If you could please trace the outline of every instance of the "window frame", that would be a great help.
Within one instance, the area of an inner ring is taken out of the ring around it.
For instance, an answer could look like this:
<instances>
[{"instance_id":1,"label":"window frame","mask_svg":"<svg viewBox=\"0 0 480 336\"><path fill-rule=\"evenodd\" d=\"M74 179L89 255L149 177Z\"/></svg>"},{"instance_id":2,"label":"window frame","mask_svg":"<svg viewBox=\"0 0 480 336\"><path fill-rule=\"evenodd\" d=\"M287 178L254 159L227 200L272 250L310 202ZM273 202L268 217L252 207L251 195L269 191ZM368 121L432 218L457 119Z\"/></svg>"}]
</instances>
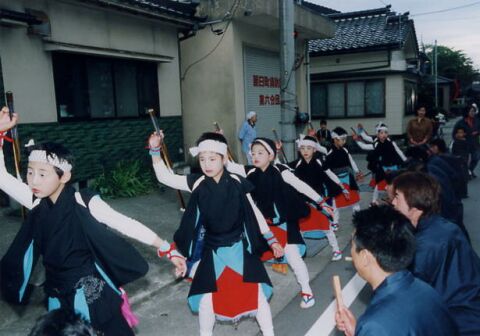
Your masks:
<instances>
[{"instance_id":1,"label":"window frame","mask_svg":"<svg viewBox=\"0 0 480 336\"><path fill-rule=\"evenodd\" d=\"M386 115L386 78L371 78L367 79L356 79L352 80L321 82L319 81L311 82L311 92L314 86L325 86L326 106L326 115L317 115L313 113L313 103L314 102L310 101L311 113L311 120L330 119L357 119L380 118L384 118ZM364 83L364 87L363 104L364 104L363 115L359 116L348 116L348 84L354 82L360 82ZM383 110L381 114L366 114L367 108L366 93L367 83L371 82L381 82L383 87ZM329 96L328 91L328 84L343 84L344 98L344 110L342 116L333 116L329 114L328 103Z\"/></svg>"},{"instance_id":2,"label":"window frame","mask_svg":"<svg viewBox=\"0 0 480 336\"><path fill-rule=\"evenodd\" d=\"M69 52L54 51L51 58L54 86L57 121L61 123L89 121L120 120L144 119L149 117L147 113L142 113L140 107L141 97L138 79L136 83L137 89L137 100L139 107L136 115L128 116L118 116L118 103L115 79L115 64L125 62L131 63L135 64L137 80L141 71L145 71L145 68L151 66L154 71L154 79L155 87L151 90L155 90L155 106L151 106L158 112L160 109L159 84L158 77L158 62L111 57L107 57ZM75 116L69 117L61 116L60 111L60 104L57 86L63 83L57 83L55 72L55 59L58 55L67 55L67 57L77 57L81 59L81 62L77 61L81 65L82 70L85 74L83 88L87 93L81 92L82 95L86 94L85 100L88 111L88 115L84 116ZM88 96L88 89L87 66L88 60L100 60L108 60L111 71L114 116L104 117L92 117L90 109L90 97Z\"/></svg>"}]
</instances>

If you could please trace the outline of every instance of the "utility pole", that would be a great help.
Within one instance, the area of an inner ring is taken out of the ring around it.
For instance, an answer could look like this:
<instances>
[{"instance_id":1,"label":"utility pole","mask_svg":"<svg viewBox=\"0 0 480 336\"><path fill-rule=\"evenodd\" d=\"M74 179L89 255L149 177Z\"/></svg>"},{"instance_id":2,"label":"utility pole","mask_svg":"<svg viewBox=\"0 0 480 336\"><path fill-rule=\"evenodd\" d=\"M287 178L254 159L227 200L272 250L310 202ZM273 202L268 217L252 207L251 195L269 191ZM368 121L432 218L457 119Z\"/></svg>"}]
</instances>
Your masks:
<instances>
[{"instance_id":1,"label":"utility pole","mask_svg":"<svg viewBox=\"0 0 480 336\"><path fill-rule=\"evenodd\" d=\"M297 106L296 95L295 72L294 66L295 58L294 29L294 1L290 0L279 0L280 34L280 55L281 61L280 66L281 88L280 92L281 98L281 138L288 160L293 160L295 151L294 146L296 137L294 120Z\"/></svg>"},{"instance_id":2,"label":"utility pole","mask_svg":"<svg viewBox=\"0 0 480 336\"><path fill-rule=\"evenodd\" d=\"M437 40L435 40L434 49L434 59L435 85L435 108L438 109L438 57L437 44Z\"/></svg>"}]
</instances>

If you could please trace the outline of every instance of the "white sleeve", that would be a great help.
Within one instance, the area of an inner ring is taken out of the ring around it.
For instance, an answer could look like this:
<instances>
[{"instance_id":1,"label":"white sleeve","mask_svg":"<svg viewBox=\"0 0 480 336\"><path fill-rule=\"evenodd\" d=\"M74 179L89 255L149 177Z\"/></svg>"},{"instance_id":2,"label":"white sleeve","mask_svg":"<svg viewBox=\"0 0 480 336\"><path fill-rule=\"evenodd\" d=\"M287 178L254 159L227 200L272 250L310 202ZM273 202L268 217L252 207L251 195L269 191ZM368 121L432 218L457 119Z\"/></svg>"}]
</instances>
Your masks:
<instances>
[{"instance_id":1,"label":"white sleeve","mask_svg":"<svg viewBox=\"0 0 480 336\"><path fill-rule=\"evenodd\" d=\"M373 143L374 141L373 137L372 137L368 135L367 134L363 129L360 133L360 135L364 141L368 142L369 143Z\"/></svg>"},{"instance_id":2,"label":"white sleeve","mask_svg":"<svg viewBox=\"0 0 480 336\"><path fill-rule=\"evenodd\" d=\"M356 143L362 150L366 150L371 151L369 150L374 150L374 145L372 144L367 144L363 142L359 141L356 141Z\"/></svg>"},{"instance_id":3,"label":"white sleeve","mask_svg":"<svg viewBox=\"0 0 480 336\"><path fill-rule=\"evenodd\" d=\"M192 192L188 186L187 180L186 176L179 175L175 174L167 168L162 159L158 162L153 164L154 171L157 178L159 182L168 186L174 189L187 191Z\"/></svg>"},{"instance_id":4,"label":"white sleeve","mask_svg":"<svg viewBox=\"0 0 480 336\"><path fill-rule=\"evenodd\" d=\"M328 154L328 152L327 148L321 145L319 145L319 150L318 150L321 154L326 155Z\"/></svg>"},{"instance_id":5,"label":"white sleeve","mask_svg":"<svg viewBox=\"0 0 480 336\"><path fill-rule=\"evenodd\" d=\"M358 167L350 154L348 153L349 160L353 170L354 170L355 173L358 173L359 171Z\"/></svg>"},{"instance_id":6,"label":"white sleeve","mask_svg":"<svg viewBox=\"0 0 480 336\"><path fill-rule=\"evenodd\" d=\"M406 156L404 154L393 140L392 142L394 147L397 153L404 162L407 160Z\"/></svg>"},{"instance_id":7,"label":"white sleeve","mask_svg":"<svg viewBox=\"0 0 480 336\"><path fill-rule=\"evenodd\" d=\"M28 185L24 183L20 180L9 174L5 166L3 150L2 151L0 147L0 189L18 202L23 206L31 210L33 206L33 194L31 190Z\"/></svg>"},{"instance_id":8,"label":"white sleeve","mask_svg":"<svg viewBox=\"0 0 480 336\"><path fill-rule=\"evenodd\" d=\"M114 210L98 196L94 196L91 200L88 207L94 218L112 228L118 231L124 235L134 239L147 245L153 245L154 241L158 238L157 234L141 223Z\"/></svg>"},{"instance_id":9,"label":"white sleeve","mask_svg":"<svg viewBox=\"0 0 480 336\"><path fill-rule=\"evenodd\" d=\"M246 178L246 175L245 166L234 162L232 161L228 161L226 167L226 168L228 171L228 172L236 174L245 178Z\"/></svg>"},{"instance_id":10,"label":"white sleeve","mask_svg":"<svg viewBox=\"0 0 480 336\"><path fill-rule=\"evenodd\" d=\"M270 230L263 215L254 202L249 192L248 194L247 192L246 196L251 205L260 228L261 233L264 234Z\"/></svg>"},{"instance_id":11,"label":"white sleeve","mask_svg":"<svg viewBox=\"0 0 480 336\"><path fill-rule=\"evenodd\" d=\"M290 185L294 188L299 192L305 195L309 198L315 202L317 202L323 199L316 191L307 184L294 175L291 171L287 170L284 170L281 174L284 181Z\"/></svg>"},{"instance_id":12,"label":"white sleeve","mask_svg":"<svg viewBox=\"0 0 480 336\"><path fill-rule=\"evenodd\" d=\"M343 189L343 185L337 175L333 173L330 169L326 169L328 170L324 170L326 174L332 181L338 185Z\"/></svg>"}]
</instances>

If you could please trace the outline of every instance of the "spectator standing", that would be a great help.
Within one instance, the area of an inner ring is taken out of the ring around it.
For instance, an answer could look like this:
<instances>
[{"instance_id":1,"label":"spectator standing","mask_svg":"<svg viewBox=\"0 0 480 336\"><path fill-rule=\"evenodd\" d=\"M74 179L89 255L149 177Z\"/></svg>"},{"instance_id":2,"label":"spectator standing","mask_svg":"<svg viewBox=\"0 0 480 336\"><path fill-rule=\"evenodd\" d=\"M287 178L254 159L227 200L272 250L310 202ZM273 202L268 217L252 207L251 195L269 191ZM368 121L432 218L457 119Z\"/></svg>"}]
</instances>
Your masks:
<instances>
[{"instance_id":1,"label":"spectator standing","mask_svg":"<svg viewBox=\"0 0 480 336\"><path fill-rule=\"evenodd\" d=\"M250 152L250 147L253 140L257 137L257 133L255 127L257 119L257 115L255 111L249 111L247 114L246 119L243 124L239 132L238 136L241 142L242 150L245 154L249 165L252 165L252 158Z\"/></svg>"}]
</instances>

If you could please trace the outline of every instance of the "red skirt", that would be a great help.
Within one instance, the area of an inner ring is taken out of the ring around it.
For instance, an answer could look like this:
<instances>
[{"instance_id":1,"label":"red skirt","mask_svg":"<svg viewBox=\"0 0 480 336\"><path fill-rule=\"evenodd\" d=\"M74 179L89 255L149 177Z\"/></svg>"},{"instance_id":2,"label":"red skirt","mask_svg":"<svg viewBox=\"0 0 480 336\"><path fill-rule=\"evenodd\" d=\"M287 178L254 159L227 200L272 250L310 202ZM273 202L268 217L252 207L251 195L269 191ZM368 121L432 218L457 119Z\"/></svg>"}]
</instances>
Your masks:
<instances>
[{"instance_id":1,"label":"red skirt","mask_svg":"<svg viewBox=\"0 0 480 336\"><path fill-rule=\"evenodd\" d=\"M235 321L241 318L241 317L253 315L258 309L258 296L259 284L246 282L243 281L243 276L234 271L227 266L217 280L217 291L212 293L213 310L219 320L231 320Z\"/></svg>"},{"instance_id":2,"label":"red skirt","mask_svg":"<svg viewBox=\"0 0 480 336\"><path fill-rule=\"evenodd\" d=\"M309 205L310 209L310 213L308 217L303 218L299 220L300 231L304 233L314 231L328 231L330 228L330 223L328 217L320 211L313 207L314 206Z\"/></svg>"},{"instance_id":3,"label":"red skirt","mask_svg":"<svg viewBox=\"0 0 480 336\"><path fill-rule=\"evenodd\" d=\"M335 199L335 203L337 208L343 208L355 205L356 204L360 201L360 196L358 190L351 190L349 185L344 183L343 182L343 187L347 190L349 191L349 199L347 199L343 193L336 196Z\"/></svg>"}]
</instances>

